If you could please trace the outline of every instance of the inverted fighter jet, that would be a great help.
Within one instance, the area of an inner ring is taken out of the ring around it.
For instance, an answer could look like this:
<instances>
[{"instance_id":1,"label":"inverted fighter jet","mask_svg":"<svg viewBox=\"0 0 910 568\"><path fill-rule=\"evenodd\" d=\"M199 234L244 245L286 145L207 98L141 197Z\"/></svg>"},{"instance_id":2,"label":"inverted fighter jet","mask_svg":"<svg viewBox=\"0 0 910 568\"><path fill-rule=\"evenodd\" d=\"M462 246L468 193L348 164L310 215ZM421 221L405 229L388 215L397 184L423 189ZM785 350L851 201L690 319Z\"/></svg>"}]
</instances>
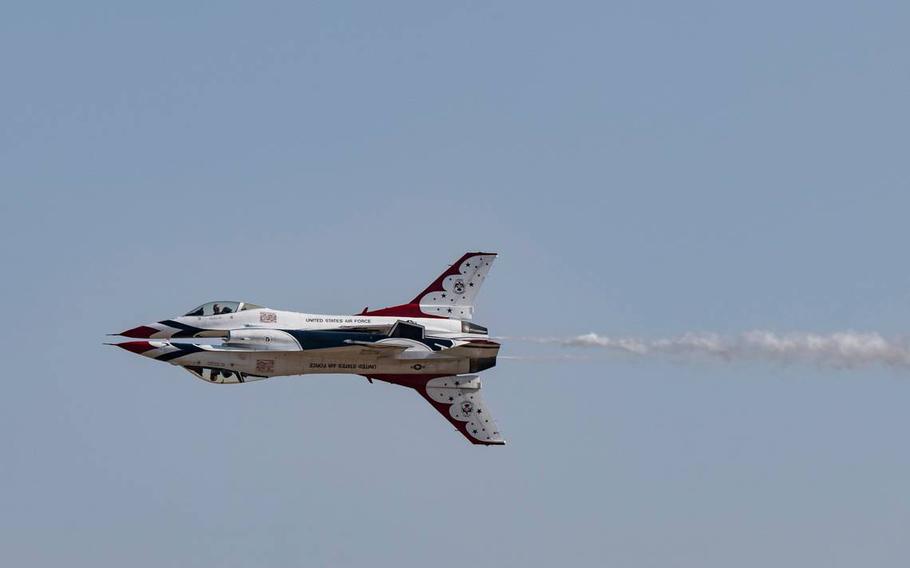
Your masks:
<instances>
[{"instance_id":1,"label":"inverted fighter jet","mask_svg":"<svg viewBox=\"0 0 910 568\"><path fill-rule=\"evenodd\" d=\"M245 383L277 376L329 373L354 374L415 389L473 444L502 446L505 442L480 395L481 383L477 373L495 366L500 344L490 339L487 328L471 322L476 296L497 254L493 253L468 252L407 304L373 310L366 308L358 315L324 315L276 310L247 302L219 301L205 303L182 316L129 329L119 334L136 340L114 344L128 351L182 367L204 382L223 384ZM206 338L204 342L192 342L194 338Z\"/></svg>"}]
</instances>

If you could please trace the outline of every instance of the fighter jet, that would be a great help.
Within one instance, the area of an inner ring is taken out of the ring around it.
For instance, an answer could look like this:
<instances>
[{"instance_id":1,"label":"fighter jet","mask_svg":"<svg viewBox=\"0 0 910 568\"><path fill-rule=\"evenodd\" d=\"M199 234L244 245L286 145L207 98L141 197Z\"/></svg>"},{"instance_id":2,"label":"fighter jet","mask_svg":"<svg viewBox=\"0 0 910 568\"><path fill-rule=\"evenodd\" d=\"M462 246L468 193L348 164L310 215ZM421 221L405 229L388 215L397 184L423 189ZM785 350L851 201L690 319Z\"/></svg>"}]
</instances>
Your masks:
<instances>
[{"instance_id":1,"label":"fighter jet","mask_svg":"<svg viewBox=\"0 0 910 568\"><path fill-rule=\"evenodd\" d=\"M506 444L480 395L481 381L477 374L495 365L500 344L490 339L487 328L472 322L475 298L496 257L496 253L467 252L408 303L374 310L365 309L357 315L326 315L277 310L246 302L210 301L179 317L144 325L115 334L136 340L113 344L133 353L184 368L201 381L219 384L239 384L280 376L330 373L353 374L414 389L475 445L501 445Z\"/></svg>"}]
</instances>

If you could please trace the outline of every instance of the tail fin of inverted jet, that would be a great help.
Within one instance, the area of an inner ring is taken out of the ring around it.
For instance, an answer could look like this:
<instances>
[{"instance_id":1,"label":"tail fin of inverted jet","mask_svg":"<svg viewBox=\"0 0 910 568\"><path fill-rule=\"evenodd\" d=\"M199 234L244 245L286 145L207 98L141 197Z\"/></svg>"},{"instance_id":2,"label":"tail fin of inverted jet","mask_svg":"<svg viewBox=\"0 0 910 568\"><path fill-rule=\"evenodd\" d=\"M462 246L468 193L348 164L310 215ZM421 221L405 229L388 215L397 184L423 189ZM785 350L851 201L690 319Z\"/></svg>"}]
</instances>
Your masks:
<instances>
[{"instance_id":1,"label":"tail fin of inverted jet","mask_svg":"<svg viewBox=\"0 0 910 568\"><path fill-rule=\"evenodd\" d=\"M496 253L470 252L464 255L437 278L409 303L371 311L365 309L360 315L404 317L436 317L469 320L473 318L474 300L489 270L497 255Z\"/></svg>"}]
</instances>

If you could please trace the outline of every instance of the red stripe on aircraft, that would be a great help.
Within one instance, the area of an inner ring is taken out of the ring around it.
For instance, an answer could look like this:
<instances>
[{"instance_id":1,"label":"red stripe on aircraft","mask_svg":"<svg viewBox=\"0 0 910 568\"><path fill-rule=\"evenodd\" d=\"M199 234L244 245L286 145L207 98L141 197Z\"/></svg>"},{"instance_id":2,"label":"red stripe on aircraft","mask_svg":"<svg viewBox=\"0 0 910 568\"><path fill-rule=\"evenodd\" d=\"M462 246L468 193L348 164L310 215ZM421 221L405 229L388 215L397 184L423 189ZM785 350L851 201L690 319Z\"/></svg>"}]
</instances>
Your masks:
<instances>
[{"instance_id":1,"label":"red stripe on aircraft","mask_svg":"<svg viewBox=\"0 0 910 568\"><path fill-rule=\"evenodd\" d=\"M437 315L424 313L420 308L418 304L402 304L404 305L395 306L369 311L366 310L358 315L373 316L407 317L420 318L447 319Z\"/></svg>"},{"instance_id":2,"label":"red stripe on aircraft","mask_svg":"<svg viewBox=\"0 0 910 568\"><path fill-rule=\"evenodd\" d=\"M116 344L116 346L120 347L124 349L133 353L140 354L156 348L147 341L131 341Z\"/></svg>"},{"instance_id":3,"label":"red stripe on aircraft","mask_svg":"<svg viewBox=\"0 0 910 568\"><path fill-rule=\"evenodd\" d=\"M125 331L120 334L121 336L133 338L141 338L145 339L149 338L154 334L159 332L160 330L146 326L140 326Z\"/></svg>"}]
</instances>

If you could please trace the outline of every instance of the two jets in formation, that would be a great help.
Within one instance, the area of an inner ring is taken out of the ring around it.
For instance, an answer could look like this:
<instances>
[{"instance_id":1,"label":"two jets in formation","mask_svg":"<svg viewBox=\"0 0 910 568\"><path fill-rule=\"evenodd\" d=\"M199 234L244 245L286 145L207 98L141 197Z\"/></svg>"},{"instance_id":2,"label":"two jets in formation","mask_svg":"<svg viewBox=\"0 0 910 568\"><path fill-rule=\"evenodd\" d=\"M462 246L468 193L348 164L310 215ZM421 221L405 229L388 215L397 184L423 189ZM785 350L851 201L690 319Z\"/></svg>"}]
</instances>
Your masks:
<instances>
[{"instance_id":1,"label":"two jets in formation","mask_svg":"<svg viewBox=\"0 0 910 568\"><path fill-rule=\"evenodd\" d=\"M246 383L278 376L330 373L356 374L416 390L473 444L502 446L505 442L480 395L481 383L478 373L495 366L500 344L490 339L487 328L472 323L475 298L495 259L496 253L467 252L409 303L375 310L365 309L358 315L324 315L276 310L245 302L221 301L206 303L182 316L136 327L117 334L132 339L115 345L142 356L182 367L199 379L216 384ZM207 338L205 343L192 341L197 338Z\"/></svg>"}]
</instances>

